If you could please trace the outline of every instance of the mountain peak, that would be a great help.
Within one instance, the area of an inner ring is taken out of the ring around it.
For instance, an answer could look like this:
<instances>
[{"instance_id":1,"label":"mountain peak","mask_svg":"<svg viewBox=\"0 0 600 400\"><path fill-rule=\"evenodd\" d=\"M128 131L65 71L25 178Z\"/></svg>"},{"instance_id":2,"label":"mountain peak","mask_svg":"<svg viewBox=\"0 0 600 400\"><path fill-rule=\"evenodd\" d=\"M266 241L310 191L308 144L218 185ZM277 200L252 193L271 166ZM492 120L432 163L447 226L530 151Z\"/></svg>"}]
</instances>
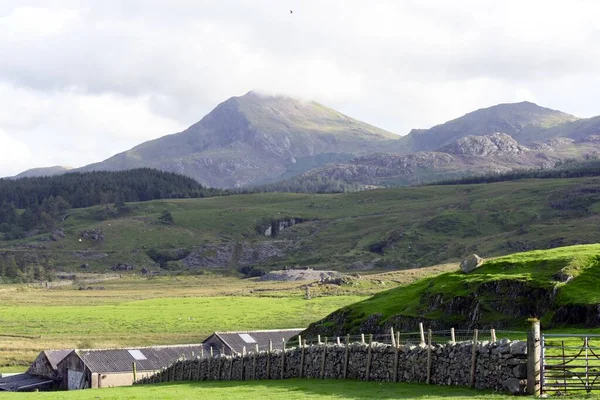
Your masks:
<instances>
[{"instance_id":1,"label":"mountain peak","mask_svg":"<svg viewBox=\"0 0 600 400\"><path fill-rule=\"evenodd\" d=\"M208 186L219 187L236 187L245 186L258 182L271 181L288 172L288 168L300 158L303 162L294 166L293 171L302 172L311 165L319 165L321 154L356 155L389 148L388 140L393 139L397 140L398 136L350 117L313 101L304 101L281 95L264 94L253 90L241 96L232 97L221 103L201 120L183 132L145 143L100 163L85 167L84 170L110 170L140 167L152 167L189 176Z\"/></svg>"},{"instance_id":2,"label":"mountain peak","mask_svg":"<svg viewBox=\"0 0 600 400\"><path fill-rule=\"evenodd\" d=\"M548 128L577 120L575 116L551 109L543 107L531 102L524 101L516 103L505 103L479 109L447 122L433 127L427 130L413 131L402 140L410 145L412 151L434 150L448 145L465 136L483 136L499 132L503 132L511 136L519 136L525 131Z\"/></svg>"}]
</instances>

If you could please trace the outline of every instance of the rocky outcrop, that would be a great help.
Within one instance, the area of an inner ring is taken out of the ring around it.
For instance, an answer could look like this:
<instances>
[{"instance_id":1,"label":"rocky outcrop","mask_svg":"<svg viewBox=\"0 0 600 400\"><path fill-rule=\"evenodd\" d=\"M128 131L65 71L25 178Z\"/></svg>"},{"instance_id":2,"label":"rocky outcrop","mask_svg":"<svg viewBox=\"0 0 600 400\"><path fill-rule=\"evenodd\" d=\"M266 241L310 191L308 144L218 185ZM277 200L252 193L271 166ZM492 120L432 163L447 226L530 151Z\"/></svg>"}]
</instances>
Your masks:
<instances>
[{"instance_id":1,"label":"rocky outcrop","mask_svg":"<svg viewBox=\"0 0 600 400\"><path fill-rule=\"evenodd\" d=\"M283 219L278 219L272 220L269 226L262 232L265 236L270 237L274 237L281 233L284 230L292 226L305 222L303 218L285 218Z\"/></svg>"},{"instance_id":2,"label":"rocky outcrop","mask_svg":"<svg viewBox=\"0 0 600 400\"><path fill-rule=\"evenodd\" d=\"M204 245L197 249L191 251L189 255L182 260L183 264L188 268L219 268L251 266L261 264L284 256L287 249L291 247L292 243L288 241L269 241L265 242L246 242L215 244Z\"/></svg>"},{"instance_id":3,"label":"rocky outcrop","mask_svg":"<svg viewBox=\"0 0 600 400\"><path fill-rule=\"evenodd\" d=\"M480 157L495 156L518 155L530 151L527 147L521 145L509 135L497 132L486 136L465 136L439 150L450 154L461 155L476 156Z\"/></svg>"},{"instance_id":4,"label":"rocky outcrop","mask_svg":"<svg viewBox=\"0 0 600 400\"><path fill-rule=\"evenodd\" d=\"M97 241L103 241L104 237L102 231L99 229L95 229L91 230L85 230L81 232L80 233L80 240L84 239L88 240Z\"/></svg>"},{"instance_id":5,"label":"rocky outcrop","mask_svg":"<svg viewBox=\"0 0 600 400\"><path fill-rule=\"evenodd\" d=\"M433 329L447 329L458 326L466 328L502 328L524 323L527 318L534 316L538 317L546 314L553 306L553 291L520 281L510 280L499 280L484 283L475 288L467 295L447 294L449 295L433 294L426 291L420 297L421 309L411 311L417 315L396 314L385 317L381 314L357 315L351 307L342 308L323 319L311 324L303 334L305 336L341 336L347 333L356 334L367 332L378 334L384 334L392 328L407 332L419 330L419 323L423 323Z\"/></svg>"},{"instance_id":6,"label":"rocky outcrop","mask_svg":"<svg viewBox=\"0 0 600 400\"><path fill-rule=\"evenodd\" d=\"M469 273L481 266L482 266L485 260L477 255L476 254L472 254L464 259L460 264L460 266L461 270L465 273Z\"/></svg>"},{"instance_id":7,"label":"rocky outcrop","mask_svg":"<svg viewBox=\"0 0 600 400\"><path fill-rule=\"evenodd\" d=\"M293 269L291 270L287 270L271 271L260 277L260 281L312 281L329 282L342 277L343 275L336 271L323 271L310 269L298 270Z\"/></svg>"}]
</instances>

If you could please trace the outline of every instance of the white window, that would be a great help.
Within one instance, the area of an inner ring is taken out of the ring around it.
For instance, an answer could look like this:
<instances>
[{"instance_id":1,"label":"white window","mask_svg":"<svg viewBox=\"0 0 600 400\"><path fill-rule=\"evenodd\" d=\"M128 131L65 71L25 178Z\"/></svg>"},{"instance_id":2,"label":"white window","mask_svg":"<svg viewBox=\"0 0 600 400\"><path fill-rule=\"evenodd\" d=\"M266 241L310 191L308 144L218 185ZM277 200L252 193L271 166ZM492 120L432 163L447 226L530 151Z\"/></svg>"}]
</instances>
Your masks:
<instances>
[{"instance_id":1,"label":"white window","mask_svg":"<svg viewBox=\"0 0 600 400\"><path fill-rule=\"evenodd\" d=\"M132 357L136 360L140 361L143 360L147 360L146 356L139 350L128 350L128 351Z\"/></svg>"},{"instance_id":2,"label":"white window","mask_svg":"<svg viewBox=\"0 0 600 400\"><path fill-rule=\"evenodd\" d=\"M239 334L239 335L243 341L249 344L253 344L257 343L255 339L250 335L245 333L241 333L243 334Z\"/></svg>"}]
</instances>

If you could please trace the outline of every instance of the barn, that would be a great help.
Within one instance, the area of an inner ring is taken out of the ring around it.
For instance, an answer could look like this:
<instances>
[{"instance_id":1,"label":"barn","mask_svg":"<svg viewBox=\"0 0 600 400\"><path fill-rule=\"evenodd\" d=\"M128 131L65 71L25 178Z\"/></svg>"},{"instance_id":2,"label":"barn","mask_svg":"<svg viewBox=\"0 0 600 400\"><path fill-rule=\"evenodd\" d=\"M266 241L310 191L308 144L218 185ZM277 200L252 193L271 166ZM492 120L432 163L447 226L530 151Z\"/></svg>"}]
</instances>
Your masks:
<instances>
[{"instance_id":1,"label":"barn","mask_svg":"<svg viewBox=\"0 0 600 400\"><path fill-rule=\"evenodd\" d=\"M58 389L67 390L122 386L132 385L135 380L148 376L167 367L179 359L190 359L208 355L209 348L201 345L161 346L119 349L74 350L58 363L57 369L61 379Z\"/></svg>"},{"instance_id":2,"label":"barn","mask_svg":"<svg viewBox=\"0 0 600 400\"><path fill-rule=\"evenodd\" d=\"M45 377L53 379L60 379L58 372L58 363L64 359L74 349L68 349L66 350L45 350L41 352L33 362L27 371L27 374Z\"/></svg>"},{"instance_id":3,"label":"barn","mask_svg":"<svg viewBox=\"0 0 600 400\"><path fill-rule=\"evenodd\" d=\"M238 354L242 354L244 347L248 353L255 350L257 346L260 351L268 350L271 342L273 350L283 348L283 341L287 342L292 338L300 334L306 328L297 328L295 329L271 330L245 331L225 332L216 332L204 340L203 344L209 348L213 348L213 352L222 352L227 355Z\"/></svg>"},{"instance_id":4,"label":"barn","mask_svg":"<svg viewBox=\"0 0 600 400\"><path fill-rule=\"evenodd\" d=\"M10 376L0 377L0 391L21 391L50 390L56 387L60 379L57 366L62 359L73 350L45 350L40 353L25 373L17 374L11 374Z\"/></svg>"}]
</instances>

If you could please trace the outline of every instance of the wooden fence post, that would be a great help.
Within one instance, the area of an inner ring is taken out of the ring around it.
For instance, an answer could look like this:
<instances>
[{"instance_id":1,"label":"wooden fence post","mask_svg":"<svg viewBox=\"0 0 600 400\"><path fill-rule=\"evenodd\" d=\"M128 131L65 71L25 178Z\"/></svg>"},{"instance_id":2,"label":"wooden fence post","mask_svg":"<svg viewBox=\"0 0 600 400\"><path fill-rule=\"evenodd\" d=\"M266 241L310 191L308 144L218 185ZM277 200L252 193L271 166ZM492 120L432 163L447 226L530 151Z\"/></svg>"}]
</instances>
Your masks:
<instances>
[{"instance_id":1,"label":"wooden fence post","mask_svg":"<svg viewBox=\"0 0 600 400\"><path fill-rule=\"evenodd\" d=\"M241 367L240 378L242 381L246 380L245 377L246 377L245 370L245 361L247 353L246 350L246 346L243 346L242 351Z\"/></svg>"},{"instance_id":2,"label":"wooden fence post","mask_svg":"<svg viewBox=\"0 0 600 400\"><path fill-rule=\"evenodd\" d=\"M338 336L336 341L338 346L342 346L341 345L340 337Z\"/></svg>"},{"instance_id":3,"label":"wooden fence post","mask_svg":"<svg viewBox=\"0 0 600 400\"><path fill-rule=\"evenodd\" d=\"M230 381L232 380L233 372L233 368L234 358L237 357L237 354L235 353L230 356L229 375L228 380Z\"/></svg>"},{"instance_id":4,"label":"wooden fence post","mask_svg":"<svg viewBox=\"0 0 600 400\"><path fill-rule=\"evenodd\" d=\"M267 359L267 378L265 379L270 379L270 366L272 350L272 340L269 340L269 345Z\"/></svg>"},{"instance_id":5,"label":"wooden fence post","mask_svg":"<svg viewBox=\"0 0 600 400\"><path fill-rule=\"evenodd\" d=\"M421 342L420 340L420 345L424 347L425 345L425 337L423 323L419 323L420 336Z\"/></svg>"},{"instance_id":6,"label":"wooden fence post","mask_svg":"<svg viewBox=\"0 0 600 400\"><path fill-rule=\"evenodd\" d=\"M212 380L212 366L213 360L212 360L214 355L213 351L213 347L211 345L210 350L210 356L208 359L208 364L207 371L206 376L207 374L207 380Z\"/></svg>"},{"instance_id":7,"label":"wooden fence post","mask_svg":"<svg viewBox=\"0 0 600 400\"><path fill-rule=\"evenodd\" d=\"M322 343L321 339L321 335L319 335L317 336L318 342L318 344L321 345Z\"/></svg>"},{"instance_id":8,"label":"wooden fence post","mask_svg":"<svg viewBox=\"0 0 600 400\"><path fill-rule=\"evenodd\" d=\"M305 350L306 344L306 340L304 340L304 341L301 345L301 358L300 365L299 378L303 378L304 368Z\"/></svg>"},{"instance_id":9,"label":"wooden fence post","mask_svg":"<svg viewBox=\"0 0 600 400\"><path fill-rule=\"evenodd\" d=\"M450 329L451 339L451 344L456 344L455 331L455 329L453 328Z\"/></svg>"},{"instance_id":10,"label":"wooden fence post","mask_svg":"<svg viewBox=\"0 0 600 400\"><path fill-rule=\"evenodd\" d=\"M255 380L256 380L256 359L257 355L259 352L259 347L257 343L255 346L255 350L253 353L253 370L252 379Z\"/></svg>"},{"instance_id":11,"label":"wooden fence post","mask_svg":"<svg viewBox=\"0 0 600 400\"><path fill-rule=\"evenodd\" d=\"M343 378L347 380L347 372L349 361L349 351L350 339L350 335L346 335L345 344L345 357L344 361Z\"/></svg>"},{"instance_id":12,"label":"wooden fence post","mask_svg":"<svg viewBox=\"0 0 600 400\"><path fill-rule=\"evenodd\" d=\"M400 337L400 333L396 332L395 348L394 361L393 382L397 382L398 380L398 365L399 361Z\"/></svg>"},{"instance_id":13,"label":"wooden fence post","mask_svg":"<svg viewBox=\"0 0 600 400\"><path fill-rule=\"evenodd\" d=\"M365 337L363 333L361 333L361 343L364 344L365 344Z\"/></svg>"},{"instance_id":14,"label":"wooden fence post","mask_svg":"<svg viewBox=\"0 0 600 400\"><path fill-rule=\"evenodd\" d=\"M320 375L321 379L324 379L325 375L325 364L327 348L327 337L325 337L325 340L323 346L322 356L321 367L321 371Z\"/></svg>"},{"instance_id":15,"label":"wooden fence post","mask_svg":"<svg viewBox=\"0 0 600 400\"><path fill-rule=\"evenodd\" d=\"M198 365L197 366L196 380L199 381L201 381L201 366L203 362L204 358L202 357L203 358L198 358L197 361Z\"/></svg>"},{"instance_id":16,"label":"wooden fence post","mask_svg":"<svg viewBox=\"0 0 600 400\"><path fill-rule=\"evenodd\" d=\"M478 342L478 330L476 329L475 328L472 343L472 357L471 361L470 380L470 387L474 387L475 383L476 363L476 358Z\"/></svg>"},{"instance_id":17,"label":"wooden fence post","mask_svg":"<svg viewBox=\"0 0 600 400\"><path fill-rule=\"evenodd\" d=\"M538 396L541 394L541 337L540 320L532 320L530 329L527 336L527 394Z\"/></svg>"},{"instance_id":18,"label":"wooden fence post","mask_svg":"<svg viewBox=\"0 0 600 400\"><path fill-rule=\"evenodd\" d=\"M298 335L298 348L300 349L301 353L301 362L299 368L299 378L302 378L302 373L303 355L302 336L300 335Z\"/></svg>"},{"instance_id":19,"label":"wooden fence post","mask_svg":"<svg viewBox=\"0 0 600 400\"><path fill-rule=\"evenodd\" d=\"M217 371L218 375L217 376L217 380L220 381L222 377L222 373L223 357L219 357L218 360L218 366Z\"/></svg>"},{"instance_id":20,"label":"wooden fence post","mask_svg":"<svg viewBox=\"0 0 600 400\"><path fill-rule=\"evenodd\" d=\"M371 362L372 344L373 335L371 333L369 336L369 343L367 355L367 361L366 376L366 380L369 381L370 379Z\"/></svg>"},{"instance_id":21,"label":"wooden fence post","mask_svg":"<svg viewBox=\"0 0 600 400\"><path fill-rule=\"evenodd\" d=\"M137 372L136 368L136 364L134 361L132 364L133 378L133 382L135 383L137 379L136 378Z\"/></svg>"},{"instance_id":22,"label":"wooden fence post","mask_svg":"<svg viewBox=\"0 0 600 400\"><path fill-rule=\"evenodd\" d=\"M428 336L427 357L427 374L426 383L430 385L431 379L431 372L432 358L431 360L432 354L432 330L428 328Z\"/></svg>"},{"instance_id":23,"label":"wooden fence post","mask_svg":"<svg viewBox=\"0 0 600 400\"><path fill-rule=\"evenodd\" d=\"M281 379L283 380L285 377L285 359L286 343L285 338L282 338L282 346L283 348L282 353L281 372Z\"/></svg>"},{"instance_id":24,"label":"wooden fence post","mask_svg":"<svg viewBox=\"0 0 600 400\"><path fill-rule=\"evenodd\" d=\"M392 326L390 329L391 338L391 342L392 346L396 347L395 339L394 330Z\"/></svg>"},{"instance_id":25,"label":"wooden fence post","mask_svg":"<svg viewBox=\"0 0 600 400\"><path fill-rule=\"evenodd\" d=\"M494 343L497 341L496 336L496 332L494 328L493 327L490 331L491 338L491 342Z\"/></svg>"}]
</instances>

